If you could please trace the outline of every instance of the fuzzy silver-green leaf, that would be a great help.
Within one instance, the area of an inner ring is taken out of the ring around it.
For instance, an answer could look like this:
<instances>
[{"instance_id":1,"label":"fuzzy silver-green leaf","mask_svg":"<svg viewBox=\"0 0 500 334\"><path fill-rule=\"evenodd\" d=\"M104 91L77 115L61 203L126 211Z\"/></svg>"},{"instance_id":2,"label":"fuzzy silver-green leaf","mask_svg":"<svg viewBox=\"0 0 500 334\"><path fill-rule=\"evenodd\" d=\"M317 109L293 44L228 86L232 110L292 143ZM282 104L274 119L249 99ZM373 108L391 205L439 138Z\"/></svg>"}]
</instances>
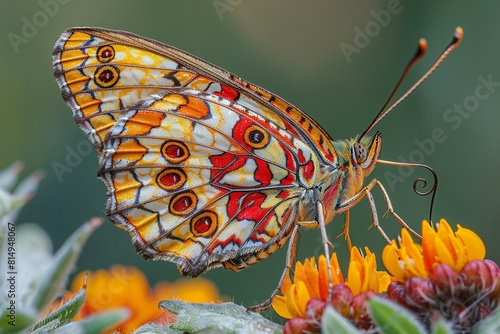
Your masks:
<instances>
[{"instance_id":1,"label":"fuzzy silver-green leaf","mask_svg":"<svg viewBox=\"0 0 500 334\"><path fill-rule=\"evenodd\" d=\"M201 333L205 331L229 333L241 333L242 331L246 333L282 333L282 327L258 314L253 312L247 312L247 309L233 303L211 304L197 303L190 303L179 301L161 301L159 307L177 315L177 321L169 326L170 328L191 333Z\"/></svg>"},{"instance_id":2,"label":"fuzzy silver-green leaf","mask_svg":"<svg viewBox=\"0 0 500 334\"><path fill-rule=\"evenodd\" d=\"M42 278L40 283L40 287L36 292L36 294L32 304L35 309L42 310L62 290L66 283L68 277L79 255L88 238L97 227L101 225L102 219L94 218L85 224L72 234L58 251L46 273Z\"/></svg>"}]
</instances>

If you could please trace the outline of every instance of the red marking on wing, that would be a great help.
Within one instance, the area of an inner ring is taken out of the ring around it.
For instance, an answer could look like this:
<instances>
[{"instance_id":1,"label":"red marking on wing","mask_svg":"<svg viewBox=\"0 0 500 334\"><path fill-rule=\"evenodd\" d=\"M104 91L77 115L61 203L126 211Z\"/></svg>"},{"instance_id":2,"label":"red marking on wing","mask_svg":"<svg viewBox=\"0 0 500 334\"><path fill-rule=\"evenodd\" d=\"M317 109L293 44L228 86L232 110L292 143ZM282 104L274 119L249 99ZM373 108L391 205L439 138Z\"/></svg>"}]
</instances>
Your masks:
<instances>
[{"instance_id":1,"label":"red marking on wing","mask_svg":"<svg viewBox=\"0 0 500 334\"><path fill-rule=\"evenodd\" d=\"M234 233L231 237L225 240L218 240L218 242L215 242L207 249L208 253L212 254L214 249L220 246L223 248L227 247L228 244L233 243L237 245L241 246L242 242L240 238L238 238Z\"/></svg>"},{"instance_id":2,"label":"red marking on wing","mask_svg":"<svg viewBox=\"0 0 500 334\"><path fill-rule=\"evenodd\" d=\"M245 130L251 126L255 124L255 122L247 118L241 118L235 125L233 131L233 138L241 145L248 150L253 150L253 149L250 145L246 143L244 136Z\"/></svg>"},{"instance_id":3,"label":"red marking on wing","mask_svg":"<svg viewBox=\"0 0 500 334\"><path fill-rule=\"evenodd\" d=\"M303 171L303 175L306 180L310 180L314 175L314 165L312 161L309 161L308 163L300 167Z\"/></svg>"},{"instance_id":4,"label":"red marking on wing","mask_svg":"<svg viewBox=\"0 0 500 334\"><path fill-rule=\"evenodd\" d=\"M235 156L231 153L225 152L225 153L218 155L214 155L210 156L210 160L212 164L215 168L211 170L211 178L215 178L220 172L219 168L220 169L224 169L228 166L232 165L235 160Z\"/></svg>"},{"instance_id":5,"label":"red marking on wing","mask_svg":"<svg viewBox=\"0 0 500 334\"><path fill-rule=\"evenodd\" d=\"M296 137L299 137L299 135L295 129L296 128L293 128L291 124L288 122L284 120L283 119L285 126L286 130L291 133Z\"/></svg>"},{"instance_id":6,"label":"red marking on wing","mask_svg":"<svg viewBox=\"0 0 500 334\"><path fill-rule=\"evenodd\" d=\"M342 179L339 179L336 181L324 192L323 201L325 209L330 210L328 209L334 208L335 203L337 200L339 192L339 187L341 180Z\"/></svg>"},{"instance_id":7,"label":"red marking on wing","mask_svg":"<svg viewBox=\"0 0 500 334\"><path fill-rule=\"evenodd\" d=\"M289 197L290 195L290 191L288 190L282 190L277 196L278 198L285 199Z\"/></svg>"},{"instance_id":8,"label":"red marking on wing","mask_svg":"<svg viewBox=\"0 0 500 334\"><path fill-rule=\"evenodd\" d=\"M298 152L298 159L300 164L304 164L306 161L305 157L304 157L302 149L299 149Z\"/></svg>"},{"instance_id":9,"label":"red marking on wing","mask_svg":"<svg viewBox=\"0 0 500 334\"><path fill-rule=\"evenodd\" d=\"M245 192L235 192L230 194L227 207L228 217L235 217L239 220L249 220L257 222L261 220L268 211L267 209L262 209L261 204L266 200L266 195L259 192L255 192L249 194Z\"/></svg>"},{"instance_id":10,"label":"red marking on wing","mask_svg":"<svg viewBox=\"0 0 500 334\"><path fill-rule=\"evenodd\" d=\"M261 183L262 186L268 186L271 182L273 178L273 175L269 167L269 164L259 159L254 159L254 160L257 164L257 168L254 175L255 180Z\"/></svg>"},{"instance_id":11,"label":"red marking on wing","mask_svg":"<svg viewBox=\"0 0 500 334\"><path fill-rule=\"evenodd\" d=\"M238 91L231 87L223 84L219 84L221 85L221 92L214 92L213 94L218 96L229 100L234 101L238 99L239 95Z\"/></svg>"}]
</instances>

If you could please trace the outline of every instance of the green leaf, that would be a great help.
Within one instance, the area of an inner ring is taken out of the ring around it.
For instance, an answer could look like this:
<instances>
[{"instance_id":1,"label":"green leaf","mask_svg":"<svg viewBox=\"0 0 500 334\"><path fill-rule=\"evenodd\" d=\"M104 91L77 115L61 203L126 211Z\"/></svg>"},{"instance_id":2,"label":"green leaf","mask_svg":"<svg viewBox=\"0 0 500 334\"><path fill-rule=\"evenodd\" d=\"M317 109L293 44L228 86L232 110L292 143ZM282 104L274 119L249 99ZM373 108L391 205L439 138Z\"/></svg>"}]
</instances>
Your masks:
<instances>
[{"instance_id":1,"label":"green leaf","mask_svg":"<svg viewBox=\"0 0 500 334\"><path fill-rule=\"evenodd\" d=\"M60 327L53 332L55 334L65 334L69 333L90 334L100 333L118 325L127 319L130 315L129 311L125 309L118 309L114 310L104 311L84 319L80 321L74 322L69 323Z\"/></svg>"},{"instance_id":2,"label":"green leaf","mask_svg":"<svg viewBox=\"0 0 500 334\"><path fill-rule=\"evenodd\" d=\"M31 334L44 334L53 332L60 324L59 319L54 319L52 320L47 322L33 330L34 331L28 332Z\"/></svg>"},{"instance_id":3,"label":"green leaf","mask_svg":"<svg viewBox=\"0 0 500 334\"><path fill-rule=\"evenodd\" d=\"M158 324L153 323L149 323L142 326L133 332L133 334L183 334L184 332L168 327L170 326L165 326Z\"/></svg>"},{"instance_id":4,"label":"green leaf","mask_svg":"<svg viewBox=\"0 0 500 334\"><path fill-rule=\"evenodd\" d=\"M35 325L33 329L38 329L47 324L52 323L57 319L57 327L65 324L72 320L78 313L85 301L86 293L86 288L84 287L74 295L71 299L66 302L57 309Z\"/></svg>"},{"instance_id":5,"label":"green leaf","mask_svg":"<svg viewBox=\"0 0 500 334\"><path fill-rule=\"evenodd\" d=\"M368 303L371 316L381 332L385 334L398 334L402 333L409 334L419 334L426 333L426 331L422 324L419 322L417 318L404 308L394 303L384 299L373 297Z\"/></svg>"},{"instance_id":6,"label":"green leaf","mask_svg":"<svg viewBox=\"0 0 500 334\"><path fill-rule=\"evenodd\" d=\"M11 210L5 218L10 222L14 222L16 219L23 205L29 201L33 196L38 187L40 182L44 176L42 172L37 171L33 173L28 177L19 183L16 187L12 192L12 197Z\"/></svg>"},{"instance_id":7,"label":"green leaf","mask_svg":"<svg viewBox=\"0 0 500 334\"><path fill-rule=\"evenodd\" d=\"M0 216L2 225L6 225L7 223L12 221L11 216L14 212L25 204L27 200L21 197L13 195L2 189L0 189Z\"/></svg>"},{"instance_id":8,"label":"green leaf","mask_svg":"<svg viewBox=\"0 0 500 334\"><path fill-rule=\"evenodd\" d=\"M13 163L8 167L0 172L0 189L4 189L6 191L11 191L17 181L19 174L22 170L24 166L22 162L18 161L17 161Z\"/></svg>"},{"instance_id":9,"label":"green leaf","mask_svg":"<svg viewBox=\"0 0 500 334\"><path fill-rule=\"evenodd\" d=\"M480 322L476 333L479 334L500 333L500 307L497 307L490 315Z\"/></svg>"},{"instance_id":10,"label":"green leaf","mask_svg":"<svg viewBox=\"0 0 500 334\"><path fill-rule=\"evenodd\" d=\"M328 306L325 310L322 317L321 321L321 325L322 333L329 334L349 334L362 333L357 329L345 318L332 307Z\"/></svg>"},{"instance_id":11,"label":"green leaf","mask_svg":"<svg viewBox=\"0 0 500 334\"><path fill-rule=\"evenodd\" d=\"M177 321L169 326L170 328L190 333L201 333L205 331L229 333L240 333L243 331L246 333L260 333L264 332L271 333L282 333L282 327L258 314L253 312L248 312L246 308L232 303L212 304L190 303L179 301L161 301L159 307L177 315Z\"/></svg>"},{"instance_id":12,"label":"green leaf","mask_svg":"<svg viewBox=\"0 0 500 334\"><path fill-rule=\"evenodd\" d=\"M41 279L40 285L33 300L32 304L35 309L41 311L49 303L62 291L68 277L86 241L93 231L102 224L102 219L94 218L81 227L70 236L56 254L50 266L45 274Z\"/></svg>"}]
</instances>

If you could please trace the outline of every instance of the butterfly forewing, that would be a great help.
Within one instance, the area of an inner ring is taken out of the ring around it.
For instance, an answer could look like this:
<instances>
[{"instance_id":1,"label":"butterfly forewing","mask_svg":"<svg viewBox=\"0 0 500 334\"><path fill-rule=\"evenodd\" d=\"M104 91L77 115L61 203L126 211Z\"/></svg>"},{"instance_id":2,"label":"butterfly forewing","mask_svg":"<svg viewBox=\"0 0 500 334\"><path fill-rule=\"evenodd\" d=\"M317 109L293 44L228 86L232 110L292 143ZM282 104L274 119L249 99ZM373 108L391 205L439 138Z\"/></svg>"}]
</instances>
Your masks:
<instances>
[{"instance_id":1,"label":"butterfly forewing","mask_svg":"<svg viewBox=\"0 0 500 334\"><path fill-rule=\"evenodd\" d=\"M100 151L107 131L127 108L150 95L165 89L177 89L188 88L211 93L239 103L258 113L297 136L316 150L320 158L326 162L335 163L336 159L330 136L312 119L294 106L275 95L228 72L176 48L145 38L130 33L96 28L72 28L63 33L56 44L53 57L55 76L67 104L72 108L75 118L84 131L89 135L96 148Z\"/></svg>"}]
</instances>

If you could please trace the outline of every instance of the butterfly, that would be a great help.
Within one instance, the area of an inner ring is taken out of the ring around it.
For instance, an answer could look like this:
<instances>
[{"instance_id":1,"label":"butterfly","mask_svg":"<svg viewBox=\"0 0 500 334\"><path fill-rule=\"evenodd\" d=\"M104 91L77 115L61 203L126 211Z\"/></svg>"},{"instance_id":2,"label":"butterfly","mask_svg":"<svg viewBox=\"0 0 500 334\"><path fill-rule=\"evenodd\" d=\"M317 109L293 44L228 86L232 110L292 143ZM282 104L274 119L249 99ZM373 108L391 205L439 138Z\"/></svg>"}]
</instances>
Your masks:
<instances>
[{"instance_id":1,"label":"butterfly","mask_svg":"<svg viewBox=\"0 0 500 334\"><path fill-rule=\"evenodd\" d=\"M177 264L182 274L194 277L212 268L219 267L238 271L266 258L289 241L286 267L282 279L294 260L299 227L323 227L337 214L346 213L346 237L348 233L349 210L366 196L372 205L374 223L379 223L370 191L376 186L382 190L390 210L399 222L404 223L393 211L383 186L375 179L368 183L364 182L378 161L382 143L381 133L377 132L371 138L366 135L389 111L381 112L362 135L352 139L334 140L316 121L287 101L222 69L174 47L127 32L96 28L71 28L64 32L56 43L53 54L54 75L66 103L72 110L75 121L87 135L99 154L98 176L104 181L108 191L105 213L114 224L128 232L137 251L147 259L166 260ZM326 250L329 243L325 233L323 240Z\"/></svg>"}]
</instances>

